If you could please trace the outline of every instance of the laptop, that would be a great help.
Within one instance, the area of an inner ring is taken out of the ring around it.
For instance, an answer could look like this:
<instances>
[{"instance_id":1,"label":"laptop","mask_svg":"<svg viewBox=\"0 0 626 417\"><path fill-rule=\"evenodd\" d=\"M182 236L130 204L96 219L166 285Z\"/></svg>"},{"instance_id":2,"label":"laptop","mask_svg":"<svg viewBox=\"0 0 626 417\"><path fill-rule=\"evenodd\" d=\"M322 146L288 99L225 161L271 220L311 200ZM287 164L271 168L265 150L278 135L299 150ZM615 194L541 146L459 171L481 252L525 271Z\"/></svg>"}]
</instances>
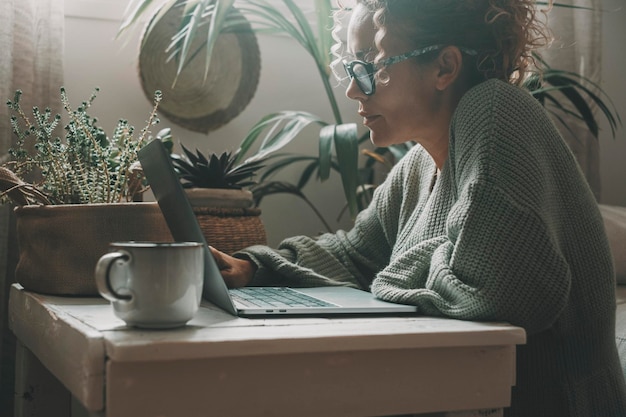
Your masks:
<instances>
[{"instance_id":1,"label":"laptop","mask_svg":"<svg viewBox=\"0 0 626 417\"><path fill-rule=\"evenodd\" d=\"M208 247L207 242L177 175L168 152L160 139L154 139L139 151L138 155L144 173L175 241L188 241L204 243L204 254L205 268L203 292L203 298L231 314L245 317L264 316L305 315L322 316L340 314L403 314L417 312L417 307L387 302L377 299L369 292L347 287L330 286L309 288L263 287L248 287L237 289L228 289L215 260ZM258 300L265 298L265 303Z\"/></svg>"}]
</instances>

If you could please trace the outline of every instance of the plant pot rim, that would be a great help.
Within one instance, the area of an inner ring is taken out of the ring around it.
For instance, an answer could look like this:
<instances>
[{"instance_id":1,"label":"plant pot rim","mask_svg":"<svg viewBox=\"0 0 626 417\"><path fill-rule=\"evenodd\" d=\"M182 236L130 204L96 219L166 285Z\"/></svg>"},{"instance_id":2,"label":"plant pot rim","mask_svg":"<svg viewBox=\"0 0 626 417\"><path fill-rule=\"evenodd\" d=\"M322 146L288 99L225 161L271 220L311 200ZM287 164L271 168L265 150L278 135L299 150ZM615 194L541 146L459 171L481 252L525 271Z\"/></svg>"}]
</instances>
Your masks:
<instances>
[{"instance_id":1,"label":"plant pot rim","mask_svg":"<svg viewBox=\"0 0 626 417\"><path fill-rule=\"evenodd\" d=\"M63 204L51 205L37 204L17 206L13 209L17 213L31 212L35 211L39 212L44 211L83 211L87 210L91 211L96 210L107 210L119 208L127 208L131 209L143 207L158 206L157 202L125 202L121 203L100 203L78 204Z\"/></svg>"},{"instance_id":2,"label":"plant pot rim","mask_svg":"<svg viewBox=\"0 0 626 417\"><path fill-rule=\"evenodd\" d=\"M213 207L236 208L248 208L253 206L254 202L252 192L245 189L230 189L208 188L187 188L185 191L190 202L193 207Z\"/></svg>"},{"instance_id":3,"label":"plant pot rim","mask_svg":"<svg viewBox=\"0 0 626 417\"><path fill-rule=\"evenodd\" d=\"M91 203L69 204L35 204L21 205L16 207L75 207L104 206L116 206L139 205L143 204L150 205L156 203L152 201L131 201L129 202L104 203Z\"/></svg>"}]
</instances>

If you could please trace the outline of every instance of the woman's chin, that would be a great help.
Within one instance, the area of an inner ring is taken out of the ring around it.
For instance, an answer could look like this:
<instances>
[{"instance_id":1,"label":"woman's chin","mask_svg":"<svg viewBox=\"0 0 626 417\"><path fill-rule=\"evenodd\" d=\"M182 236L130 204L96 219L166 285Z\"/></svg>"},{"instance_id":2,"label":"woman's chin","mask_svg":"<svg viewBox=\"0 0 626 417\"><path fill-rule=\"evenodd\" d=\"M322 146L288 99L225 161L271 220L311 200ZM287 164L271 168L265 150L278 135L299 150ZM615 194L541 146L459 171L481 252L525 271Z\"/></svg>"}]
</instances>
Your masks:
<instances>
[{"instance_id":1,"label":"woman's chin","mask_svg":"<svg viewBox=\"0 0 626 417\"><path fill-rule=\"evenodd\" d=\"M397 142L392 139L394 138L379 133L379 134L371 130L370 131L370 140L373 145L377 147L387 147Z\"/></svg>"}]
</instances>

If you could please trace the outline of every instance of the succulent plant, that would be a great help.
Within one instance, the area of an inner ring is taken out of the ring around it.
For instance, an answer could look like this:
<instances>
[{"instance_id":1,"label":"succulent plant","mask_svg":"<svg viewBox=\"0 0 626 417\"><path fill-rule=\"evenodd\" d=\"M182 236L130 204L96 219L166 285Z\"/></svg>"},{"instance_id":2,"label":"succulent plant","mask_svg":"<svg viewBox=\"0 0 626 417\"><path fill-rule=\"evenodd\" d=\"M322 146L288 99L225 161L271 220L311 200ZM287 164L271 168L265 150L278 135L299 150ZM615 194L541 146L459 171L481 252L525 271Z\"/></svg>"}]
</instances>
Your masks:
<instances>
[{"instance_id":1,"label":"succulent plant","mask_svg":"<svg viewBox=\"0 0 626 417\"><path fill-rule=\"evenodd\" d=\"M206 188L239 189L252 186L256 184L253 178L259 169L263 168L264 159L248 159L238 163L241 148L235 151L226 151L220 154L216 153L205 155L197 149L193 152L181 144L184 155L171 154L171 158L184 187L189 188Z\"/></svg>"}]
</instances>

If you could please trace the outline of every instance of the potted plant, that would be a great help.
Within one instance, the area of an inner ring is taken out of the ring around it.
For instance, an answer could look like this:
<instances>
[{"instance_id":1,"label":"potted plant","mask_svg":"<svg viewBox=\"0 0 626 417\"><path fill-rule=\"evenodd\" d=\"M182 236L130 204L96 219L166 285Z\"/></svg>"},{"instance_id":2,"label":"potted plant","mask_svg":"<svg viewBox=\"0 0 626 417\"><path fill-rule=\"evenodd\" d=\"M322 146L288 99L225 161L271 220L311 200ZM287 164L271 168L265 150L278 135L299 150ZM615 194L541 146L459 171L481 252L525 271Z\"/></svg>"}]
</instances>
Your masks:
<instances>
[{"instance_id":1,"label":"potted plant","mask_svg":"<svg viewBox=\"0 0 626 417\"><path fill-rule=\"evenodd\" d=\"M301 195L302 189L315 174L319 180L325 181L334 169L341 176L348 209L352 217L369 203L368 197L377 184L373 171L377 162L394 163L410 148L411 143L386 149L362 149L361 145L367 142L368 135L358 137L356 125L343 123L330 82L330 70L332 38L330 33L332 8L330 0L314 0L317 27L312 27L302 9L292 0L282 0L279 7L264 0L167 0L160 10L166 10L172 7L184 7L179 32L174 36L168 50L169 56L177 60L179 72L184 71L187 63L196 56L197 51L190 48L202 25L210 25L207 38L200 46L206 49L206 69L210 64L211 52L219 34L233 30L238 24L238 18L242 15L250 21L254 30L288 35L300 44L314 60L334 117L333 122L329 123L315 115L299 111L284 111L268 115L253 126L244 142L251 147L262 130L266 130L278 140L294 140L304 128L315 123L320 126L319 155L284 154L274 158L261 177L262 183L271 174L294 164L305 164L296 185L286 184L264 184L268 192L288 192ZM545 62L537 61L546 70L543 78L531 77L524 84L538 100L549 106L555 119L567 125L563 115L568 114L584 121L596 138L598 122L590 107L597 105L609 122L613 131L621 122L614 107L602 89L595 95L588 85L596 87L591 80L577 74L549 68ZM148 10L153 0L130 0L119 33L133 26L139 17ZM553 6L585 10L591 8L558 3ZM358 165L359 151L369 156L363 166ZM160 13L151 19L147 32L159 21ZM537 0L536 5L541 6L548 2ZM240 13L232 13L236 6Z\"/></svg>"},{"instance_id":2,"label":"potted plant","mask_svg":"<svg viewBox=\"0 0 626 417\"><path fill-rule=\"evenodd\" d=\"M242 160L243 154L241 147L235 151L225 151L221 153L210 153L204 154L198 150L192 151L181 144L182 154L171 153L171 159L190 202L199 224L208 242L223 252L230 253L255 244L267 244L267 238L261 218L261 210L255 205L251 188L257 184L253 177L263 166L267 154L259 153L248 159ZM170 129L163 129L156 135L172 149L173 143Z\"/></svg>"},{"instance_id":3,"label":"potted plant","mask_svg":"<svg viewBox=\"0 0 626 417\"><path fill-rule=\"evenodd\" d=\"M263 159L248 160L238 163L239 148L236 152L226 151L219 153L212 153L205 155L196 149L194 153L181 144L184 154L171 154L173 163L192 206L197 207L207 206L227 208L248 208L254 206L253 193L247 188L258 184L252 178L263 165Z\"/></svg>"},{"instance_id":4,"label":"potted plant","mask_svg":"<svg viewBox=\"0 0 626 417\"><path fill-rule=\"evenodd\" d=\"M110 242L118 240L148 240L171 241L171 236L157 204L132 201L145 189L136 153L149 139L149 128L157 122L156 112L161 94L156 92L154 107L147 125L135 140L134 129L126 120L120 120L110 138L88 112L96 94L76 108L72 110L66 91L61 88L61 99L69 120L64 129L64 139L54 135L62 117L47 110L33 109L32 119L21 106L19 90L8 104L12 112L11 122L17 138L16 144L10 151L11 160L0 168L0 196L11 199L16 205L17 237L20 253L15 275L18 282L30 290L49 294L98 295L93 278L93 272L97 259L107 250ZM29 178L39 178L32 183Z\"/></svg>"},{"instance_id":5,"label":"potted plant","mask_svg":"<svg viewBox=\"0 0 626 417\"><path fill-rule=\"evenodd\" d=\"M152 17L144 35L144 39L170 8L182 6L181 30L168 48L168 56L175 57L178 63L177 72L183 71L186 64L197 55L198 50L191 47L191 40L201 32L199 28L207 24L211 24L206 41L200 48L206 48L206 66L207 72L210 64L211 54L219 33L237 30L241 25L241 16L250 21L253 29L273 33L284 33L298 41L313 58L332 110L334 120L329 122L316 115L302 111L282 111L265 116L251 128L241 147L245 150L252 148L262 133L268 132L263 143L278 143L282 146L297 138L301 131L314 124L320 127L320 157L304 158L299 155L275 155L270 171L274 173L296 162L307 162L316 168L304 168L310 178L314 170L320 180L324 181L330 177L331 170L337 170L341 176L350 212L354 215L359 211L356 198L358 183L358 164L359 140L356 123L343 124L330 77L331 47L333 40L328 29L331 24L331 0L315 0L317 30L313 29L302 9L291 0L283 0L286 12L263 0L243 0L235 9L233 0L170 0L163 3L156 14ZM154 0L131 0L128 5L125 19L120 28L120 33L133 26L141 15L151 8ZM288 192L303 197L301 187L284 182L267 183L264 188L265 192L259 196L282 192Z\"/></svg>"}]
</instances>

